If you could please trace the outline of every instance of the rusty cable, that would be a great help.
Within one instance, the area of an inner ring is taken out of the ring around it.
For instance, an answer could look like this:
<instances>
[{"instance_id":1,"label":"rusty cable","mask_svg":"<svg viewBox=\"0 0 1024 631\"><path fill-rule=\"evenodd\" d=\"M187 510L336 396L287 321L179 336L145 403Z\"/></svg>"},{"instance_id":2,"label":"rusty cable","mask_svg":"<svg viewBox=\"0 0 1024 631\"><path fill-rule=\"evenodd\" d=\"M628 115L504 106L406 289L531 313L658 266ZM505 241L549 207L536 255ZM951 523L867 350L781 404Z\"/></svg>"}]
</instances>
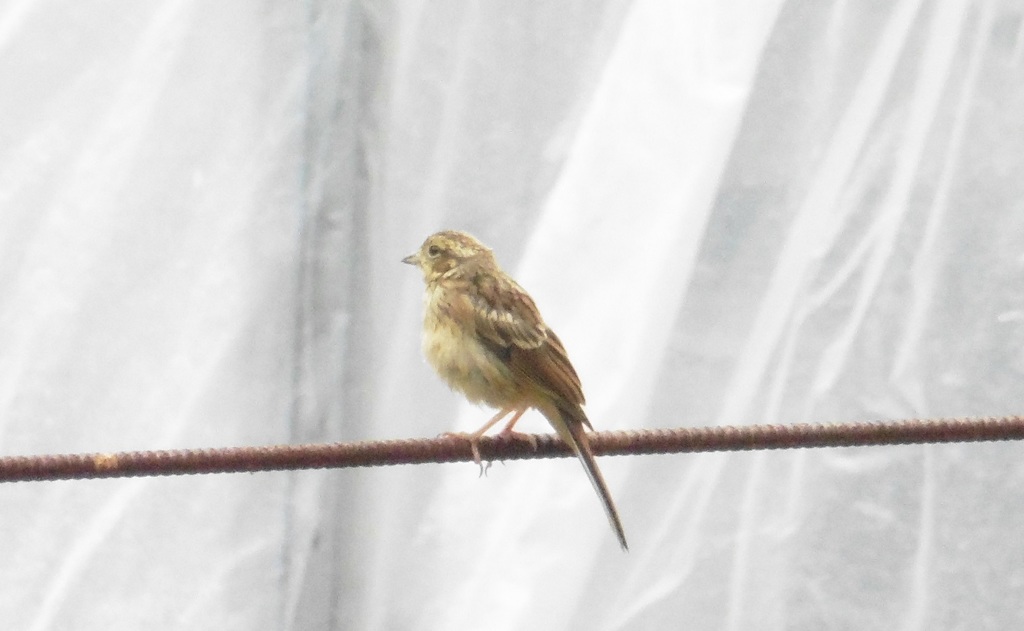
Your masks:
<instances>
[{"instance_id":1,"label":"rusty cable","mask_svg":"<svg viewBox=\"0 0 1024 631\"><path fill-rule=\"evenodd\" d=\"M437 438L271 446L0 457L0 482L197 474L375 466L471 461L473 456L467 439L447 434ZM937 419L835 424L759 425L598 432L589 434L594 453L600 455L629 455L777 449L868 446L1012 440L1024 439L1024 416ZM498 435L481 438L479 447L482 459L490 461L571 456L569 448L553 434Z\"/></svg>"}]
</instances>

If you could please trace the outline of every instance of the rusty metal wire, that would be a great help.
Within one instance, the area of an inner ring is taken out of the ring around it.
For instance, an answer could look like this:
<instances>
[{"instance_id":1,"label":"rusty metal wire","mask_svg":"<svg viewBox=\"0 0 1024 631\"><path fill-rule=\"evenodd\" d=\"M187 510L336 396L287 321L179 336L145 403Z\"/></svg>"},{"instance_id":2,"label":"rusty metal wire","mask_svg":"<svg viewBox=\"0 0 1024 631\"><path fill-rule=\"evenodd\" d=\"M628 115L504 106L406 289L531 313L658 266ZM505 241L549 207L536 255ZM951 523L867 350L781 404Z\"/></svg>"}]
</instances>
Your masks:
<instances>
[{"instance_id":1,"label":"rusty metal wire","mask_svg":"<svg viewBox=\"0 0 1024 631\"><path fill-rule=\"evenodd\" d=\"M437 438L233 448L0 457L0 482L196 474L374 466L472 461L470 445L463 437L445 435ZM1024 416L936 419L842 424L764 425L642 430L591 433L590 440L596 455L630 455L749 450L865 446L1015 440L1024 439ZM483 437L479 446L482 459L492 461L570 456L569 448L554 435L518 435Z\"/></svg>"}]
</instances>

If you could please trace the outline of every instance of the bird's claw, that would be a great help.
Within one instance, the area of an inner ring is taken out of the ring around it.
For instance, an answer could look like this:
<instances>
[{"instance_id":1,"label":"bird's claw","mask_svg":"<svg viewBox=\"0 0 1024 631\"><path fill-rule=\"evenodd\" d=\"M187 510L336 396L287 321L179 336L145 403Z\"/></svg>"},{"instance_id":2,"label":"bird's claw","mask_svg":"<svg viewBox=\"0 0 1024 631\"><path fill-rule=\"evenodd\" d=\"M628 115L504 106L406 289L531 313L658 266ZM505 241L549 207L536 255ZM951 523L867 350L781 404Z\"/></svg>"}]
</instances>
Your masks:
<instances>
[{"instance_id":1,"label":"bird's claw","mask_svg":"<svg viewBox=\"0 0 1024 631\"><path fill-rule=\"evenodd\" d=\"M442 438L457 438L467 440L470 444L472 454L474 463L478 465L480 469L479 477L483 477L492 464L489 460L485 467L479 449L479 436L470 433L462 432L446 432L440 435Z\"/></svg>"}]
</instances>

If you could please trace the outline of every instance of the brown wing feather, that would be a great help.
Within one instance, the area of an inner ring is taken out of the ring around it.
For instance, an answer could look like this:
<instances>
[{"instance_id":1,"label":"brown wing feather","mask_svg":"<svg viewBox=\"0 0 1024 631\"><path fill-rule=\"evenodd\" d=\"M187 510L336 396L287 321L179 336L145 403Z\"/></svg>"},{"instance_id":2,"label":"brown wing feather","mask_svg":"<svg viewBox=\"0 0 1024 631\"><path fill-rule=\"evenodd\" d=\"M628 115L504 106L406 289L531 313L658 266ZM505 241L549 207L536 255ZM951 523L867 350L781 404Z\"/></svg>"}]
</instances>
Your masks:
<instances>
[{"instance_id":1,"label":"brown wing feather","mask_svg":"<svg viewBox=\"0 0 1024 631\"><path fill-rule=\"evenodd\" d=\"M477 292L472 292L477 331L483 341L497 355L506 361L512 371L556 401L560 400L578 406L585 402L578 376L572 365L560 340L544 323L533 300L515 281L503 274L481 271L472 276Z\"/></svg>"},{"instance_id":2,"label":"brown wing feather","mask_svg":"<svg viewBox=\"0 0 1024 631\"><path fill-rule=\"evenodd\" d=\"M547 329L547 343L535 350L513 349L510 358L510 365L513 371L530 380L542 389L552 394L555 398L578 407L585 403L579 378L568 358L564 347L553 331Z\"/></svg>"},{"instance_id":3,"label":"brown wing feather","mask_svg":"<svg viewBox=\"0 0 1024 631\"><path fill-rule=\"evenodd\" d=\"M530 349L542 346L547 340L546 327L533 301L514 281L500 273L480 271L471 278L476 288L470 295L476 317L477 333L487 341L502 347L516 347Z\"/></svg>"}]
</instances>

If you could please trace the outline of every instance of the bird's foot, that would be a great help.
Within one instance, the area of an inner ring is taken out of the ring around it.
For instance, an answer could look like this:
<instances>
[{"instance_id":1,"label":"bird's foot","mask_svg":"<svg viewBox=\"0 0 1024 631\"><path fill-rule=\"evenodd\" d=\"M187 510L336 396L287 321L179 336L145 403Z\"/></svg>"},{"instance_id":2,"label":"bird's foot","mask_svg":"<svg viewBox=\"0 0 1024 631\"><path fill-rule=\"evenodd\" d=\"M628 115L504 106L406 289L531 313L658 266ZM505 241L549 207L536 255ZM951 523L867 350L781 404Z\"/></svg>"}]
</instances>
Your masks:
<instances>
[{"instance_id":1,"label":"bird's foot","mask_svg":"<svg viewBox=\"0 0 1024 631\"><path fill-rule=\"evenodd\" d=\"M499 436L506 437L513 440L525 441L529 443L534 451L538 451L538 442L537 437L533 434L515 431L508 427L499 432Z\"/></svg>"},{"instance_id":2,"label":"bird's foot","mask_svg":"<svg viewBox=\"0 0 1024 631\"><path fill-rule=\"evenodd\" d=\"M468 440L470 445L474 463L478 465L480 469L480 477L482 477L491 466L490 460L485 467L482 461L479 449L479 441L480 435L474 433L460 432L445 432L439 436L446 438L456 438Z\"/></svg>"}]
</instances>

